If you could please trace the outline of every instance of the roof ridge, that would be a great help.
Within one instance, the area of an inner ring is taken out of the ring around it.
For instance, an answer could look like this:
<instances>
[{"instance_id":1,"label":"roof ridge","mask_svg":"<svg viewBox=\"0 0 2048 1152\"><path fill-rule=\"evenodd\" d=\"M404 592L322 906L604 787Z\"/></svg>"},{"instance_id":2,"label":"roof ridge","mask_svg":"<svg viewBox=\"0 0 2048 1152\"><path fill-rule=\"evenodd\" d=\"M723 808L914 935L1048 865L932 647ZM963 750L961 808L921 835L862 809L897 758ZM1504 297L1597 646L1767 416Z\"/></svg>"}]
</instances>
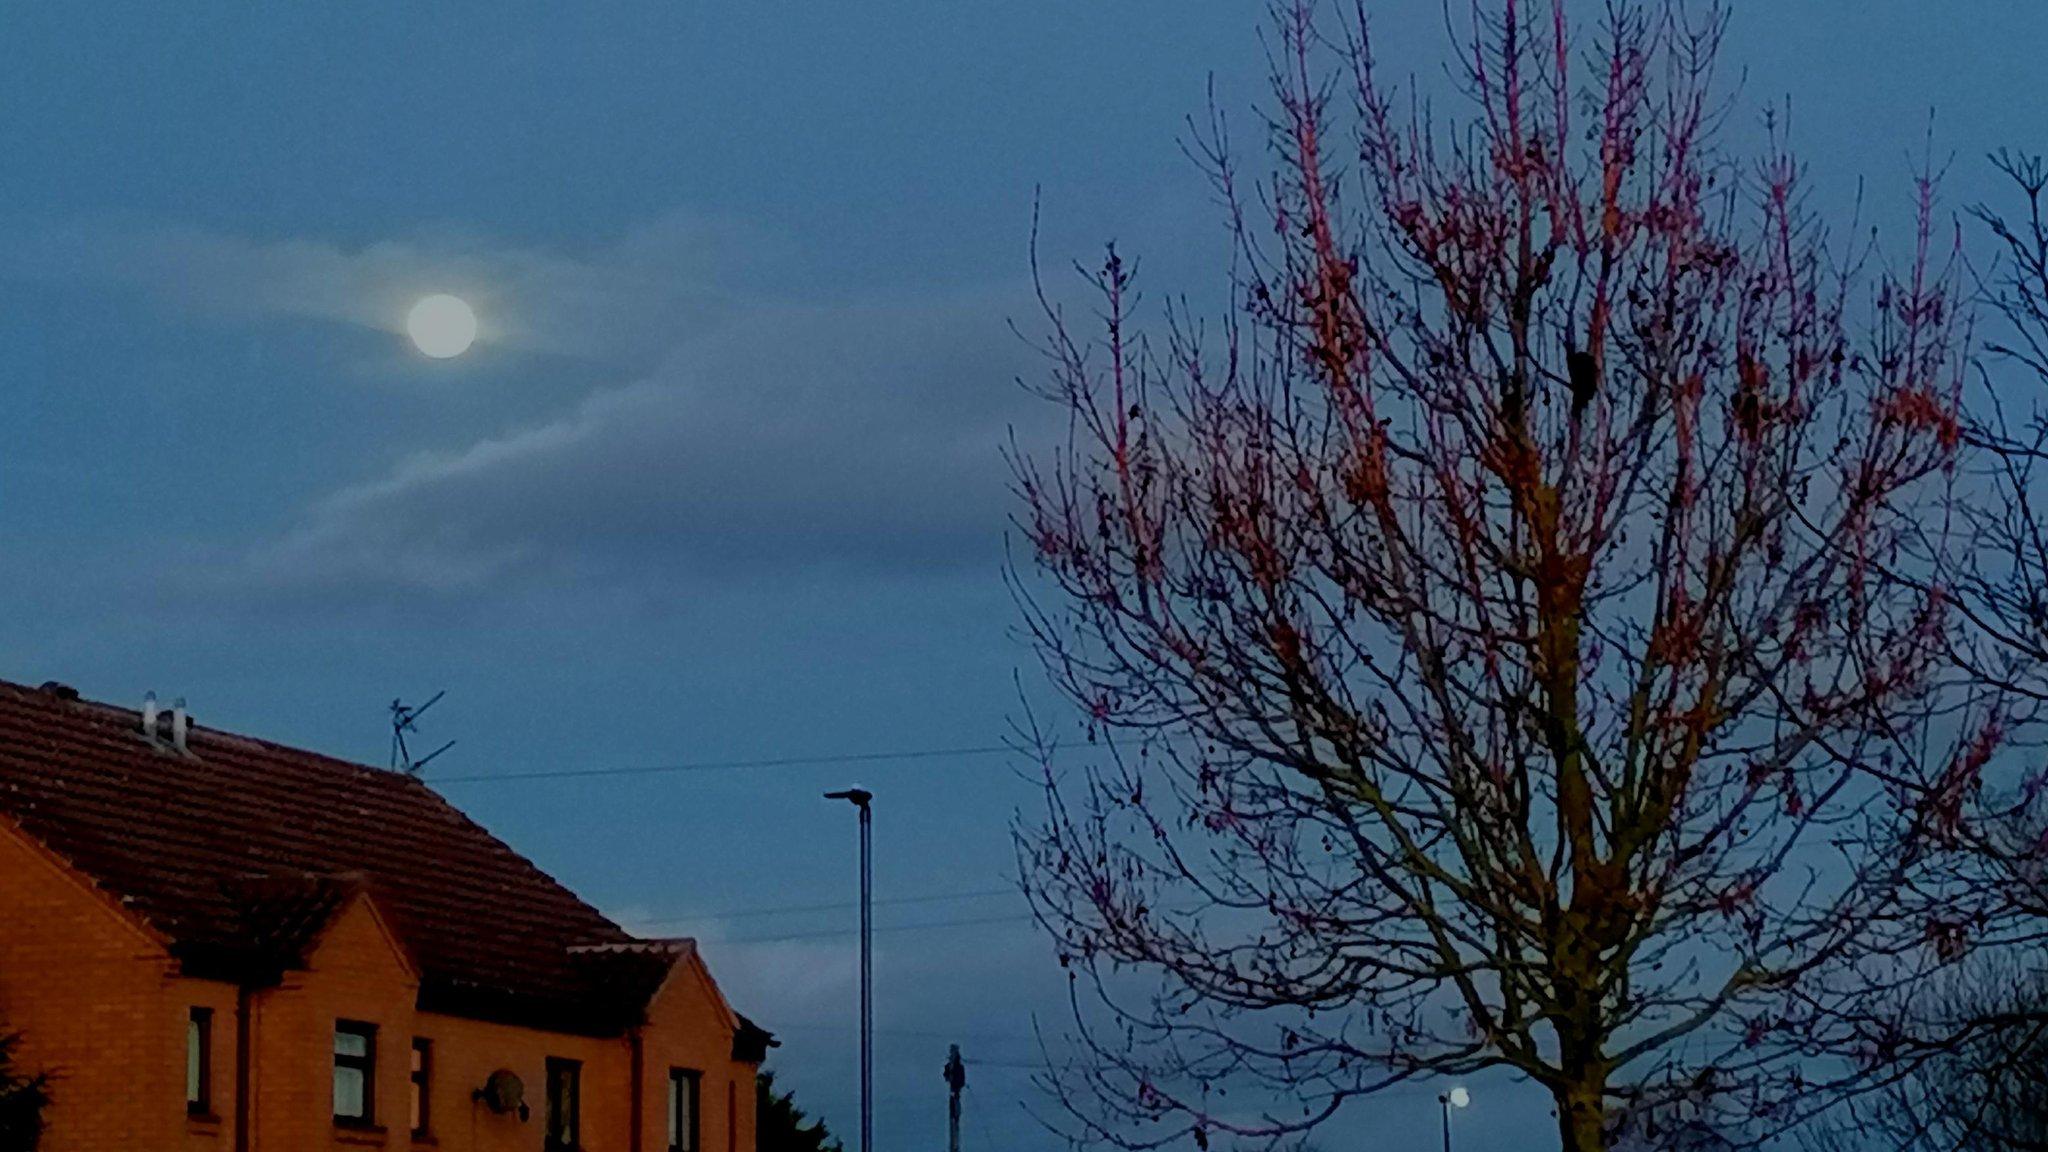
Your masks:
<instances>
[{"instance_id":1,"label":"roof ridge","mask_svg":"<svg viewBox=\"0 0 2048 1152\"><path fill-rule=\"evenodd\" d=\"M418 777L258 737L194 725L183 756L142 735L140 711L78 695L58 684L36 687L0 678L0 814L173 944L174 956L229 977L247 957L246 889L261 878L302 877L315 889L353 877L384 911L420 961L423 997L487 1019L546 1020L569 1032L618 1017L577 1008L598 993L578 951L679 955L675 942L640 940Z\"/></svg>"},{"instance_id":2,"label":"roof ridge","mask_svg":"<svg viewBox=\"0 0 2048 1152\"><path fill-rule=\"evenodd\" d=\"M203 734L212 740L284 753L340 768L419 783L418 778L363 762L262 737L199 723L195 718L191 720L190 733L195 737ZM57 687L62 693L0 677L0 696L10 693L47 707L60 706L109 714L109 719L134 720L133 730L140 736L141 709L90 697L56 681L46 682Z\"/></svg>"}]
</instances>

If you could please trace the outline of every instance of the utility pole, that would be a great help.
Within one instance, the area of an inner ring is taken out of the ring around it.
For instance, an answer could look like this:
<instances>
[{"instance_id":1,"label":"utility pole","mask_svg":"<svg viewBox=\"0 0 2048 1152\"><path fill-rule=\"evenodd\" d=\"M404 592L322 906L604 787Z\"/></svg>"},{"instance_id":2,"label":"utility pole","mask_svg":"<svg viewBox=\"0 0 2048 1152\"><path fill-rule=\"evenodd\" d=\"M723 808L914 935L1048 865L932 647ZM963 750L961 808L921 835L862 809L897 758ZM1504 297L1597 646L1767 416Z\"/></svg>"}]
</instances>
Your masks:
<instances>
[{"instance_id":1,"label":"utility pole","mask_svg":"<svg viewBox=\"0 0 2048 1152\"><path fill-rule=\"evenodd\" d=\"M961 1095L966 1083L965 1069L958 1044L949 1045L949 1056L944 1069L944 1076L949 1088L949 1133L948 1152L960 1152Z\"/></svg>"},{"instance_id":2,"label":"utility pole","mask_svg":"<svg viewBox=\"0 0 2048 1152\"><path fill-rule=\"evenodd\" d=\"M861 1093L860 1152L871 1152L872 1114L872 1071L871 856L871 792L857 788L826 793L826 798L847 800L858 809L860 892L860 1068Z\"/></svg>"}]
</instances>

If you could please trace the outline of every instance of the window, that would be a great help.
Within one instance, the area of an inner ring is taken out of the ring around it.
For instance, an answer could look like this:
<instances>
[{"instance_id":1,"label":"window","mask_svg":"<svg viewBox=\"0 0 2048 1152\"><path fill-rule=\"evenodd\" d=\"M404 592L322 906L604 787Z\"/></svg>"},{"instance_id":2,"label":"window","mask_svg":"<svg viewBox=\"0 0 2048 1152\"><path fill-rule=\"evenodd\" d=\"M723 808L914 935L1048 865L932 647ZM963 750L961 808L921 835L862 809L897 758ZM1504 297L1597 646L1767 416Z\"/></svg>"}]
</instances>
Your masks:
<instances>
[{"instance_id":1,"label":"window","mask_svg":"<svg viewBox=\"0 0 2048 1152\"><path fill-rule=\"evenodd\" d=\"M671 1152L698 1152L699 1125L698 1121L699 1103L700 1073L692 1070L672 1069L670 1075L668 1107L668 1147Z\"/></svg>"},{"instance_id":2,"label":"window","mask_svg":"<svg viewBox=\"0 0 2048 1152\"><path fill-rule=\"evenodd\" d=\"M335 1123L363 1126L373 1125L375 1116L375 1079L376 1029L374 1025L343 1020L336 1023L333 1048L333 1110Z\"/></svg>"},{"instance_id":3,"label":"window","mask_svg":"<svg viewBox=\"0 0 2048 1152\"><path fill-rule=\"evenodd\" d=\"M410 1125L413 1136L424 1137L430 1133L430 1086L432 1070L432 1041L415 1037L412 1043L410 1081Z\"/></svg>"},{"instance_id":4,"label":"window","mask_svg":"<svg viewBox=\"0 0 2048 1152\"><path fill-rule=\"evenodd\" d=\"M188 1114L199 1116L211 1115L212 1043L212 1008L192 1007L189 1012L186 1036L187 1073L186 1080Z\"/></svg>"},{"instance_id":5,"label":"window","mask_svg":"<svg viewBox=\"0 0 2048 1152\"><path fill-rule=\"evenodd\" d=\"M577 1149L580 1145L580 1062L549 1057L546 1064L546 1147L551 1150Z\"/></svg>"}]
</instances>

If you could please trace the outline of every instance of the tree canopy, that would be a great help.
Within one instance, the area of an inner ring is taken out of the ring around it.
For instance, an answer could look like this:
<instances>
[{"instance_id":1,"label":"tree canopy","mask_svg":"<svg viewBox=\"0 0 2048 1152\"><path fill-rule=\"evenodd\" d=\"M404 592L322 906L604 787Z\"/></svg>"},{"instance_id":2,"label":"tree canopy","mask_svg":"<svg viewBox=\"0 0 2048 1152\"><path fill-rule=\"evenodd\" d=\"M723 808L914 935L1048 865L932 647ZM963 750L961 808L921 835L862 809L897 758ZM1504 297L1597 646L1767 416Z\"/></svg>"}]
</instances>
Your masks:
<instances>
[{"instance_id":1,"label":"tree canopy","mask_svg":"<svg viewBox=\"0 0 2048 1152\"><path fill-rule=\"evenodd\" d=\"M757 1117L756 1132L756 1152L841 1152L841 1145L820 1120L807 1120L805 1114L794 1102L792 1092L776 1092L773 1072L765 1071L757 1075L756 1088Z\"/></svg>"},{"instance_id":2,"label":"tree canopy","mask_svg":"<svg viewBox=\"0 0 2048 1152\"><path fill-rule=\"evenodd\" d=\"M16 1067L16 1055L21 1038L19 1033L0 1033L0 1152L34 1152L39 1147L44 1130L44 1112L50 1100L50 1076L46 1073L24 1071Z\"/></svg>"},{"instance_id":3,"label":"tree canopy","mask_svg":"<svg viewBox=\"0 0 2048 1152\"><path fill-rule=\"evenodd\" d=\"M1195 143L1234 230L1226 314L1210 323L1178 303L1148 319L1130 266L1113 247L1093 279L1100 329L1083 332L1046 293L1047 397L1069 416L1064 444L1014 456L1030 564L1015 580L1033 642L1093 744L1087 755L1046 747L1046 810L1018 832L1025 882L1074 979L1084 1055L1054 1078L1079 1133L1144 1148L1181 1140L1290 1141L1360 1097L1417 1078L1509 1070L1551 1092L1566 1152L1603 1150L1658 1124L1783 1125L1937 1038L1911 1033L1891 997L1980 953L2018 945L2020 917L1975 849L1986 779L2029 771L2002 755L2034 721L2033 658L1987 631L1971 610L2006 578L1982 566L1982 532L2016 497L1977 475L1958 251L1929 172L1909 191L1918 227L1888 251L1820 211L1776 120L1753 153L1723 148L1728 99L1715 82L1723 14L1694 5L1660 4L1475 3L1449 58L1461 101L1449 114L1387 82L1364 4L1335 14L1297 0L1277 6L1265 169L1248 177L1219 110Z\"/></svg>"}]
</instances>

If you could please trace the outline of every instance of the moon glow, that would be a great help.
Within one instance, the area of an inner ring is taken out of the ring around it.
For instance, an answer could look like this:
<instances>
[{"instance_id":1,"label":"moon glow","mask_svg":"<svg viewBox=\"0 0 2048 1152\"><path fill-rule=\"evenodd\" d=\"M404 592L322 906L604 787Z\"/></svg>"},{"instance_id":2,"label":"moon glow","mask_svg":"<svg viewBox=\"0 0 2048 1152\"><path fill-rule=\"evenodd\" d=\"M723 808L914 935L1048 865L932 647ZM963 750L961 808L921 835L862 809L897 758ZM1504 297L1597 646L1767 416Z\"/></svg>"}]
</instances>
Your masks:
<instances>
[{"instance_id":1,"label":"moon glow","mask_svg":"<svg viewBox=\"0 0 2048 1152\"><path fill-rule=\"evenodd\" d=\"M407 332L420 351L426 356L437 359L446 359L461 355L471 347L477 335L477 319L471 307L461 298L446 294L435 294L424 297L414 304L406 318Z\"/></svg>"}]
</instances>

